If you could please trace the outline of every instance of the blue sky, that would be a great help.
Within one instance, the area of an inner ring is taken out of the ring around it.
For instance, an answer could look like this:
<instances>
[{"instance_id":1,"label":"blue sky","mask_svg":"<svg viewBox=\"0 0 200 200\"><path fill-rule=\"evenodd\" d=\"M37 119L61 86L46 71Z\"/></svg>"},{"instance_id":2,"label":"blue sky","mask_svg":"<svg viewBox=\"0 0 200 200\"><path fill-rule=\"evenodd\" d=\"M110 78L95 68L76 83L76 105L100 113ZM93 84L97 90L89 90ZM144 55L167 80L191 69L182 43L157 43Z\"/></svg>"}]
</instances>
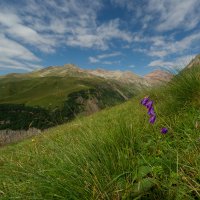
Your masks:
<instances>
[{"instance_id":1,"label":"blue sky","mask_svg":"<svg viewBox=\"0 0 200 200\"><path fill-rule=\"evenodd\" d=\"M82 68L88 69L103 68L109 70L128 70L138 74L143 75L159 68L175 69L186 65L195 55L200 53L200 0L19 0L0 0L0 74L4 74L14 72L26 72L53 65L61 66L67 63L73 63Z\"/></svg>"}]
</instances>

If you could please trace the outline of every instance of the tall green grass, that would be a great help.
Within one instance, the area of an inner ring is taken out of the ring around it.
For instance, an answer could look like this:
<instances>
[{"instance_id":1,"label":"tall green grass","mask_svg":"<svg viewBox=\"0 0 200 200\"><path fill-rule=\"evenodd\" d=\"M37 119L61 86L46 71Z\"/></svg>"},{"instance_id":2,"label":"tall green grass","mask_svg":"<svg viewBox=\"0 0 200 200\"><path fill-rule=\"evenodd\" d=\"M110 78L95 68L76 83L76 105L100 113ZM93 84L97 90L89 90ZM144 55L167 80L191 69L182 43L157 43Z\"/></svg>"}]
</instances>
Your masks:
<instances>
[{"instance_id":1,"label":"tall green grass","mask_svg":"<svg viewBox=\"0 0 200 200\"><path fill-rule=\"evenodd\" d=\"M100 112L92 116L78 119L71 123L54 128L42 135L15 145L11 145L1 149L0 168L0 198L3 199L170 199L175 199L190 200L200 198L200 133L198 125L200 118L200 109L198 108L199 88L200 80L199 69L185 71L179 75L166 87L146 92L126 103ZM155 107L157 115L157 122L153 125L149 124L145 108L140 105L140 99L148 93L155 102ZM165 136L160 133L160 128L164 126L170 130Z\"/></svg>"}]
</instances>

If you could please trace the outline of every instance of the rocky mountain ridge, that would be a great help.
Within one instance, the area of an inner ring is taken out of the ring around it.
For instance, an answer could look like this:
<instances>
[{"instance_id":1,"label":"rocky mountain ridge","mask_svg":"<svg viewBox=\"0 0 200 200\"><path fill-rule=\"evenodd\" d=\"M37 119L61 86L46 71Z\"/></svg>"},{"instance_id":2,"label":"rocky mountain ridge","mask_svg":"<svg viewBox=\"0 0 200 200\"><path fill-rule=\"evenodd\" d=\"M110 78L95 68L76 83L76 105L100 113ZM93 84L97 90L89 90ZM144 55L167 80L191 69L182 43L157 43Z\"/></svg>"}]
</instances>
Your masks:
<instances>
[{"instance_id":1,"label":"rocky mountain ridge","mask_svg":"<svg viewBox=\"0 0 200 200\"><path fill-rule=\"evenodd\" d=\"M70 76L74 77L78 77L85 78L83 77L92 78L97 77L102 78L108 80L113 80L128 84L134 83L138 85L150 86L156 84L170 81L173 76L173 75L168 72L161 70L157 70L146 75L144 77L137 75L130 71L111 70L97 69L93 70L86 69L82 69L77 66L73 64L66 64L63 66L52 66L34 71L29 73L20 74L14 73L3 76L0 78L7 78L11 77L15 78L19 78L44 77L49 77L53 76L60 77Z\"/></svg>"},{"instance_id":2,"label":"rocky mountain ridge","mask_svg":"<svg viewBox=\"0 0 200 200\"><path fill-rule=\"evenodd\" d=\"M169 82L173 77L173 74L169 72L161 70L156 70L144 76L144 79L151 84L160 84L165 82Z\"/></svg>"}]
</instances>

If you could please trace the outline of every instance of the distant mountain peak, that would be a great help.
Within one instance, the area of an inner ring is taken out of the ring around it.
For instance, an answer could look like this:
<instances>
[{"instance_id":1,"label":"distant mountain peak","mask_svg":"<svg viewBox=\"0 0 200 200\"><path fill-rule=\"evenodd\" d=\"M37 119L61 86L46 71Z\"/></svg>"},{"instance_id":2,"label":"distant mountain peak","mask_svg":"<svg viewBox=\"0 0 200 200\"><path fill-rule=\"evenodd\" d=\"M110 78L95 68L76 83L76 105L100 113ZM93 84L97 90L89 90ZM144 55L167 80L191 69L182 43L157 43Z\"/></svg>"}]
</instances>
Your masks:
<instances>
[{"instance_id":1,"label":"distant mountain peak","mask_svg":"<svg viewBox=\"0 0 200 200\"><path fill-rule=\"evenodd\" d=\"M156 70L144 76L145 79L152 84L156 84L164 82L168 82L172 79L173 75L173 74L167 71L163 70Z\"/></svg>"},{"instance_id":2,"label":"distant mountain peak","mask_svg":"<svg viewBox=\"0 0 200 200\"><path fill-rule=\"evenodd\" d=\"M165 70L164 70L159 69L155 70L145 75L146 76L150 75L151 74L158 74L156 75L163 74L171 74L171 73Z\"/></svg>"},{"instance_id":3,"label":"distant mountain peak","mask_svg":"<svg viewBox=\"0 0 200 200\"><path fill-rule=\"evenodd\" d=\"M71 70L79 70L80 69L77 65L73 64L64 64L64 66L63 67L68 69Z\"/></svg>"}]
</instances>

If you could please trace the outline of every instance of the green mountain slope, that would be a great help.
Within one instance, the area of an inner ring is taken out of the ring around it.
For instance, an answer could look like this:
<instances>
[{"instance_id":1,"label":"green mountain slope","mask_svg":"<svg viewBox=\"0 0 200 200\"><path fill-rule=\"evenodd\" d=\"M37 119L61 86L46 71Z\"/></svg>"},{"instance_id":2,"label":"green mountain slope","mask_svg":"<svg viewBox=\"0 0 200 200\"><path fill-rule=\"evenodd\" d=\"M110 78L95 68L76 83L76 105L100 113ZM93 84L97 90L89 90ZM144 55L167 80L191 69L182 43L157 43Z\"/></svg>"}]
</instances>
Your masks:
<instances>
[{"instance_id":1,"label":"green mountain slope","mask_svg":"<svg viewBox=\"0 0 200 200\"><path fill-rule=\"evenodd\" d=\"M74 66L68 65L65 67L51 67L34 72L25 74L10 74L0 78L0 129L27 129L33 127L43 129L68 121L79 115L88 115L101 109L115 105L122 102L135 95L143 86L136 81L130 82L97 76ZM133 79L140 80L135 74Z\"/></svg>"},{"instance_id":2,"label":"green mountain slope","mask_svg":"<svg viewBox=\"0 0 200 200\"><path fill-rule=\"evenodd\" d=\"M67 95L73 92L90 88L90 87L85 84L81 84L81 79L76 78L72 77L45 77L43 78L13 79L14 78L0 80L0 86L1 84L0 91L1 94L0 99L0 103L26 104L32 106L40 106L46 108L51 107L61 106L64 102L67 97Z\"/></svg>"},{"instance_id":3,"label":"green mountain slope","mask_svg":"<svg viewBox=\"0 0 200 200\"><path fill-rule=\"evenodd\" d=\"M157 89L147 91L128 102L109 109L104 110L88 117L77 119L71 123L54 128L41 135L17 144L4 147L0 149L1 153L0 164L0 194L1 199L118 199L184 199L191 200L200 198L200 147L199 143L200 131L200 103L199 99L200 83L200 67L182 72L172 80L168 86ZM140 99L147 95L154 100L154 105L157 116L155 124L149 124L146 109L140 103ZM169 131L166 135L160 133L161 127L167 127Z\"/></svg>"}]
</instances>

